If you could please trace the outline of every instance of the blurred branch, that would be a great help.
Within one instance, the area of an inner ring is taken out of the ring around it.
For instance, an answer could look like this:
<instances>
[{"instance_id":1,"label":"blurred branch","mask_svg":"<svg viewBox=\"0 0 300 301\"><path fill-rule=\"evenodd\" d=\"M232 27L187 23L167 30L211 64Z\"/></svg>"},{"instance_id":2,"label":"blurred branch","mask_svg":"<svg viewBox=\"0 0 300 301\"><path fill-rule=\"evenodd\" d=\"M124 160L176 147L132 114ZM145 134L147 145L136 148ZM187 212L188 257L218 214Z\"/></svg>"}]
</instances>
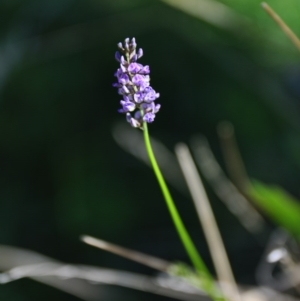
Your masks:
<instances>
[{"instance_id":1,"label":"blurred branch","mask_svg":"<svg viewBox=\"0 0 300 301\"><path fill-rule=\"evenodd\" d=\"M103 286L97 286L96 284L116 285L164 296L179 300L188 301L209 301L209 298L200 291L180 277L172 277L164 273L159 274L156 278L134 273L116 270L99 268L93 266L64 264L36 252L8 246L0 245L0 270L6 270L6 272L0 274L0 283L4 284L13 281L24 278L30 278L36 281L43 283L87 301L111 300L111 294L108 295ZM268 300L277 301L300 301L290 296L277 293L273 290L261 287L251 288L241 288L243 301L264 301Z\"/></svg>"},{"instance_id":2,"label":"blurred branch","mask_svg":"<svg viewBox=\"0 0 300 301\"><path fill-rule=\"evenodd\" d=\"M99 297L105 295L103 287L98 287L79 279L67 279L54 276L49 272L49 268L53 272L57 268L62 267L61 263L50 258L35 252L12 247L8 246L0 245L0 270L8 270L6 273L0 274L0 284L2 284L22 278L27 277L55 288L87 301L95 301L99 300ZM43 270L47 265L48 268ZM42 276L37 274L45 274Z\"/></svg>"},{"instance_id":3,"label":"blurred branch","mask_svg":"<svg viewBox=\"0 0 300 301\"><path fill-rule=\"evenodd\" d=\"M85 235L81 237L82 241L87 244L98 248L115 254L131 260L142 264L151 268L155 269L159 271L166 272L171 265L171 263L161 259L135 251L104 241L90 236Z\"/></svg>"},{"instance_id":4,"label":"blurred branch","mask_svg":"<svg viewBox=\"0 0 300 301\"><path fill-rule=\"evenodd\" d=\"M256 236L261 233L266 229L266 225L264 219L251 203L241 194L226 176L215 158L205 137L201 136L197 136L192 139L191 145L196 161L207 181L210 183L216 194L224 203L230 212L236 216L240 222L248 231Z\"/></svg>"},{"instance_id":5,"label":"blurred branch","mask_svg":"<svg viewBox=\"0 0 300 301\"><path fill-rule=\"evenodd\" d=\"M181 143L176 146L175 151L189 189L197 211L199 219L203 229L209 248L218 278L220 287L226 299L231 300L240 300L240 297L237 285L235 281L223 242L209 201L200 177L188 148L185 144Z\"/></svg>"},{"instance_id":6,"label":"blurred branch","mask_svg":"<svg viewBox=\"0 0 300 301\"><path fill-rule=\"evenodd\" d=\"M0 283L4 284L13 281L24 278L30 278L69 293L83 300L94 301L105 298L109 301L109 296L105 296L105 291L103 287L99 287L94 284L118 285L123 287L135 289L185 301L198 301L196 300L208 301L208 299L202 292L179 277L172 277L164 273L155 278L134 273L116 270L99 268L91 266L66 264L55 261L50 258L37 253L12 247L2 245L0 248L0 270L8 270L0 275Z\"/></svg>"},{"instance_id":7,"label":"blurred branch","mask_svg":"<svg viewBox=\"0 0 300 301\"><path fill-rule=\"evenodd\" d=\"M146 292L150 292L165 296L174 298L179 300L190 301L202 300L201 297L207 300L207 298L198 291L183 281L179 279L171 281L165 277L152 278L144 275L115 270L98 268L82 265L67 265L49 262L51 263L46 263L16 267L0 275L0 283L4 284L13 281L24 278L34 278L35 280L42 281L49 276L58 278L62 284L67 280L74 279L86 280L90 283L97 284L116 285L124 287L131 288ZM175 283L180 286L180 290L176 289ZM93 300L99 300L99 295L97 299L90 299ZM79 294L77 297L81 297Z\"/></svg>"},{"instance_id":8,"label":"blurred branch","mask_svg":"<svg viewBox=\"0 0 300 301\"><path fill-rule=\"evenodd\" d=\"M229 173L233 182L240 191L240 192L244 193L247 189L249 183L249 179L243 162L239 151L237 145L234 133L234 129L232 125L228 122L221 122L218 126L218 133L220 140L222 148L224 159Z\"/></svg>"},{"instance_id":9,"label":"blurred branch","mask_svg":"<svg viewBox=\"0 0 300 301\"><path fill-rule=\"evenodd\" d=\"M277 24L285 34L291 41L300 52L300 41L298 37L296 35L287 25L281 18L267 3L263 2L261 4L262 7L268 14Z\"/></svg>"}]
</instances>

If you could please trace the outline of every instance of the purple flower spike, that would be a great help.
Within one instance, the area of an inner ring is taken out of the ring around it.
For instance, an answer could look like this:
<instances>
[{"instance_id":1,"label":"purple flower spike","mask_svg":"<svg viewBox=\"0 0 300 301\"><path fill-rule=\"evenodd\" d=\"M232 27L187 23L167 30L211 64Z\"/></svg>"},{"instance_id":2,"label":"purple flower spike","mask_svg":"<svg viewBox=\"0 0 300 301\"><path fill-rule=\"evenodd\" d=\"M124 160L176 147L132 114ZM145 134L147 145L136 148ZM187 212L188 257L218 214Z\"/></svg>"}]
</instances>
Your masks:
<instances>
[{"instance_id":1,"label":"purple flower spike","mask_svg":"<svg viewBox=\"0 0 300 301\"><path fill-rule=\"evenodd\" d=\"M123 44L118 42L119 53L118 50L115 55L116 60L120 63L120 65L115 74L118 82L113 84L114 87L118 88L118 93L123 96L123 100L120 101L122 108L118 110L121 113L125 113L127 122L136 128L142 128L144 122L150 123L154 121L155 115L160 109L161 105L154 102L160 95L150 86L150 69L148 65L144 66L136 61L143 56L143 51L141 48L137 50L137 46L135 38L130 39L126 38ZM132 112L132 116L130 112Z\"/></svg>"}]
</instances>

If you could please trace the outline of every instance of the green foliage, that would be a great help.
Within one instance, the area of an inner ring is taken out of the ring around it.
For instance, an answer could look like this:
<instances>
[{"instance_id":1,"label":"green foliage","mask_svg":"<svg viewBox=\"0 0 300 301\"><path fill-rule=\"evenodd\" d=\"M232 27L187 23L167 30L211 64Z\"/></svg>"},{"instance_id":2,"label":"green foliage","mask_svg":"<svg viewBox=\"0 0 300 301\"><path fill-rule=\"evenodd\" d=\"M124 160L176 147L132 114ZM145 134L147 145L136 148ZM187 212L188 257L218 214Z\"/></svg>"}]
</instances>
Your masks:
<instances>
[{"instance_id":1,"label":"green foliage","mask_svg":"<svg viewBox=\"0 0 300 301\"><path fill-rule=\"evenodd\" d=\"M206 278L200 274L195 272L192 268L184 263L180 262L177 262L172 264L169 268L168 272L170 275L182 278L190 284L195 287L197 287L205 291L205 282ZM213 284L215 283L210 283L211 289L213 293L217 300L224 300L221 295L219 289Z\"/></svg>"},{"instance_id":2,"label":"green foliage","mask_svg":"<svg viewBox=\"0 0 300 301\"><path fill-rule=\"evenodd\" d=\"M180 262L175 262L177 263L173 263L169 268L168 273L173 276L175 276L183 278L191 284L197 287L202 287L201 282L202 281L201 277L197 274L195 272L191 267L184 263Z\"/></svg>"},{"instance_id":3,"label":"green foliage","mask_svg":"<svg viewBox=\"0 0 300 301\"><path fill-rule=\"evenodd\" d=\"M287 230L292 234L298 238L300 238L300 206L296 199L287 193L286 191L279 187L275 186L271 186L261 183L257 181L253 181L249 187L248 192L257 206L277 224L281 226Z\"/></svg>"}]
</instances>

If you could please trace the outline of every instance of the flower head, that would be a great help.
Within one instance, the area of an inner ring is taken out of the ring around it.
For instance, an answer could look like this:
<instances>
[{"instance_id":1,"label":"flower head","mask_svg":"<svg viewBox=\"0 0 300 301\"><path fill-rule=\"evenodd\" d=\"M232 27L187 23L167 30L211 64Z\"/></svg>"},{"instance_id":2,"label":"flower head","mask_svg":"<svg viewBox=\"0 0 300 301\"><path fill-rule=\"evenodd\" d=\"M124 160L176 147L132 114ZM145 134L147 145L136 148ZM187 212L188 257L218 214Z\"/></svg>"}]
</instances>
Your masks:
<instances>
[{"instance_id":1,"label":"flower head","mask_svg":"<svg viewBox=\"0 0 300 301\"><path fill-rule=\"evenodd\" d=\"M120 64L120 66L115 73L115 77L117 78L117 82L112 85L118 89L118 93L124 98L120 102L122 108L118 110L121 113L126 113L126 119L133 127L142 128L143 122L152 123L155 118L155 114L160 110L160 104L155 104L154 101L160 96L150 85L150 69L148 65L144 66L141 64L136 62L139 58L143 56L143 49L136 49L137 46L135 38L130 39L126 38L123 44L118 42L119 51L116 52L115 57Z\"/></svg>"}]
</instances>

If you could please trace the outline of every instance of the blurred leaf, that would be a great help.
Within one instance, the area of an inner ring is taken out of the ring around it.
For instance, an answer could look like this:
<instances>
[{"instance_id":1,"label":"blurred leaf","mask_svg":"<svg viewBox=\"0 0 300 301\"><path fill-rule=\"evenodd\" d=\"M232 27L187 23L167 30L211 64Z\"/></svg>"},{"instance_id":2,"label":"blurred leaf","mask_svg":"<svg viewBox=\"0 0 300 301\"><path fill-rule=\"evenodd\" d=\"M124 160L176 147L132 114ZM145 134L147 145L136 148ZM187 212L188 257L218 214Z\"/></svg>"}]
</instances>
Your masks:
<instances>
[{"instance_id":1,"label":"blurred leaf","mask_svg":"<svg viewBox=\"0 0 300 301\"><path fill-rule=\"evenodd\" d=\"M168 272L171 276L175 276L183 279L184 280L193 287L197 288L201 290L205 291L204 289L205 285L209 285L214 292L214 294L219 295L220 293L219 289L217 287L214 282L212 283L208 283L205 281L205 277L203 277L198 273L197 273L189 266L184 263L180 262L176 262L178 263L173 263L169 268Z\"/></svg>"},{"instance_id":2,"label":"blurred leaf","mask_svg":"<svg viewBox=\"0 0 300 301\"><path fill-rule=\"evenodd\" d=\"M249 195L261 210L272 219L275 223L289 231L292 234L300 238L300 205L297 200L281 188L276 186L271 186L261 183L257 181L253 181L248 190Z\"/></svg>"}]
</instances>

